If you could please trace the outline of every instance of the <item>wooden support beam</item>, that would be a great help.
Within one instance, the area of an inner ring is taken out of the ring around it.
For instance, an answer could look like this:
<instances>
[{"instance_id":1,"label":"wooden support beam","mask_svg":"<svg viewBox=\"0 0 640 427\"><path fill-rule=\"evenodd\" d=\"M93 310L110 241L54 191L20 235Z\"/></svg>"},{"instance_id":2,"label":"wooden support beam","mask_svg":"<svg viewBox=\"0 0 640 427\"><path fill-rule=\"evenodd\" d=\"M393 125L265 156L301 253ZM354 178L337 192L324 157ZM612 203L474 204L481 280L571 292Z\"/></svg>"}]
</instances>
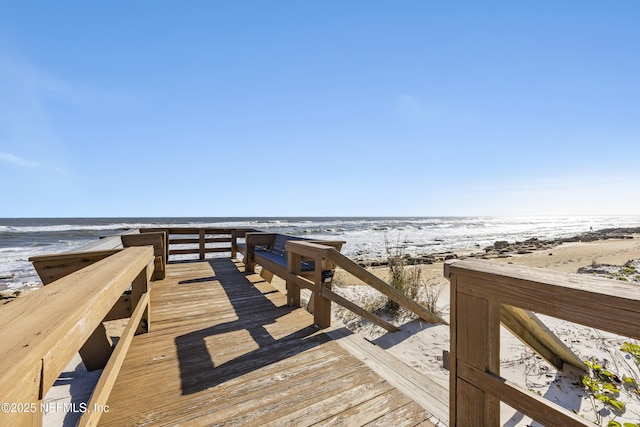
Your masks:
<instances>
[{"instance_id":1,"label":"wooden support beam","mask_svg":"<svg viewBox=\"0 0 640 427\"><path fill-rule=\"evenodd\" d=\"M341 296L335 293L326 286L322 292L324 298L328 299L348 309L369 321L381 327L390 332L398 332L400 329L394 325L371 313Z\"/></svg>"},{"instance_id":2,"label":"wooden support beam","mask_svg":"<svg viewBox=\"0 0 640 427\"><path fill-rule=\"evenodd\" d=\"M147 268L143 269L133 281L131 291L131 307L137 307L144 294L148 294L150 289L149 285L153 272L154 264L150 263ZM141 317L141 319L136 330L136 334L146 333L149 332L150 326L150 319L149 314L150 308L150 304L146 304L146 307Z\"/></svg>"},{"instance_id":3,"label":"wooden support beam","mask_svg":"<svg viewBox=\"0 0 640 427\"><path fill-rule=\"evenodd\" d=\"M379 291L391 299L428 322L433 323L447 324L447 322L439 316L431 312L386 283L382 280L352 261L341 253L333 249L328 249L324 251L326 258L375 289Z\"/></svg>"},{"instance_id":4,"label":"wooden support beam","mask_svg":"<svg viewBox=\"0 0 640 427\"><path fill-rule=\"evenodd\" d=\"M578 427L593 426L594 424L586 420L577 414L571 412L554 402L530 392L524 390L516 384L490 372L483 371L468 364L459 362L458 371L458 376L466 382L478 385L485 393L489 393L518 411L528 415L541 424L547 426L559 426ZM460 404L464 406L465 401Z\"/></svg>"},{"instance_id":5,"label":"wooden support beam","mask_svg":"<svg viewBox=\"0 0 640 427\"><path fill-rule=\"evenodd\" d=\"M161 280L165 278L166 265L167 261L166 254L167 237L165 232L156 232L152 233L132 234L122 236L122 242L124 247L141 246L146 246L148 245L153 247L155 256L159 258L160 260L155 269L153 279L156 280Z\"/></svg>"},{"instance_id":6,"label":"wooden support beam","mask_svg":"<svg viewBox=\"0 0 640 427\"><path fill-rule=\"evenodd\" d=\"M502 324L524 343L534 350L538 354L558 369L562 370L565 362L581 370L586 371L587 367L579 357L568 347L532 312L515 307L505 305L501 305L501 320Z\"/></svg>"},{"instance_id":7,"label":"wooden support beam","mask_svg":"<svg viewBox=\"0 0 640 427\"><path fill-rule=\"evenodd\" d=\"M286 277L287 303L289 306L296 307L300 307L301 301L300 287L293 278L289 276L297 276L301 273L300 269L301 263L301 256L293 252L289 251L287 254L287 270L290 275Z\"/></svg>"},{"instance_id":8,"label":"wooden support beam","mask_svg":"<svg viewBox=\"0 0 640 427\"><path fill-rule=\"evenodd\" d=\"M79 352L83 362L88 371L93 371L103 369L106 365L113 351L111 338L107 334L106 328L101 322L80 349Z\"/></svg>"},{"instance_id":9,"label":"wooden support beam","mask_svg":"<svg viewBox=\"0 0 640 427\"><path fill-rule=\"evenodd\" d=\"M313 280L316 287L321 292L314 292L314 300L313 304L314 310L314 323L321 328L326 328L331 326L331 300L327 299L323 294L323 290L326 289L331 290L331 283L323 283L322 268L322 251L314 261L316 267L314 271Z\"/></svg>"},{"instance_id":10,"label":"wooden support beam","mask_svg":"<svg viewBox=\"0 0 640 427\"><path fill-rule=\"evenodd\" d=\"M109 360L94 390L87 406L89 409L81 418L78 426L96 426L103 412L106 407L108 397L112 389L134 335L139 328L149 307L150 297L148 291L141 296L131 317L113 353L113 355Z\"/></svg>"},{"instance_id":11,"label":"wooden support beam","mask_svg":"<svg viewBox=\"0 0 640 427\"><path fill-rule=\"evenodd\" d=\"M80 252L71 252L60 254L30 257L29 260L32 263L42 282L45 286L61 278L114 254L122 249L111 249L107 250Z\"/></svg>"},{"instance_id":12,"label":"wooden support beam","mask_svg":"<svg viewBox=\"0 0 640 427\"><path fill-rule=\"evenodd\" d=\"M475 297L458 294L455 311L457 321L456 330L451 332L457 336L456 348L452 350L456 358L456 370L450 373L456 382L453 392L455 396L455 401L451 411L455 413L455 426L483 425L489 427L498 426L500 421L500 414L499 399L475 385L464 380L457 373L461 364L466 364L483 372L487 371L499 375L500 362L499 355L500 348L499 341L500 311L499 304Z\"/></svg>"},{"instance_id":13,"label":"wooden support beam","mask_svg":"<svg viewBox=\"0 0 640 427\"><path fill-rule=\"evenodd\" d=\"M126 249L64 277L3 307L0 311L0 333L4 342L0 349L0 402L37 402L32 396L44 396L67 365L75 353L79 351L131 283L154 259L153 251L150 247L126 248ZM0 413L0 425L22 425L6 419Z\"/></svg>"}]
</instances>

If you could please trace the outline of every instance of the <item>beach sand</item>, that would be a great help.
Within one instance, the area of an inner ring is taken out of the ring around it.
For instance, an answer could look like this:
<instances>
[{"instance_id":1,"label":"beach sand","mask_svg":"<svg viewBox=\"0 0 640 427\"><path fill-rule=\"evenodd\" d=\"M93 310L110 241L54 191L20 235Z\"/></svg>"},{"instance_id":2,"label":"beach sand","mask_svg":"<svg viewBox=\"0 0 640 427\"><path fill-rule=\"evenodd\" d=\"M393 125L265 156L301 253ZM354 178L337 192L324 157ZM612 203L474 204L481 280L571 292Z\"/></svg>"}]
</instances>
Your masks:
<instances>
[{"instance_id":1,"label":"beach sand","mask_svg":"<svg viewBox=\"0 0 640 427\"><path fill-rule=\"evenodd\" d=\"M408 317L400 320L401 332L389 333L364 321L333 305L335 322L344 321L347 326L388 351L406 364L421 372L448 389L449 373L442 366L443 350L449 350L449 326L432 325L420 320L412 320ZM605 419L606 410L598 414L592 403L584 395L581 389L573 384L579 380L580 371L570 368L563 372L559 372L536 355L503 327L501 333L501 376L570 410L576 410L588 420ZM614 239L590 242L565 243L555 247L526 254L494 259L487 262L509 263L552 270L567 273L577 273L579 268L589 266L593 263L620 265L632 259L640 259L640 235L634 235L632 239ZM583 361L593 358L609 364L610 368L630 365L623 352L617 351L625 338L549 317L540 316L547 326L563 340ZM372 296L378 293L343 271L337 271L335 283L336 291L354 302L369 303ZM443 290L438 302L444 318L448 320L450 299L448 281L443 275L444 262L438 262L420 266L424 283L442 286ZM501 426L533 426L540 425L503 404L501 411ZM627 405L625 413L615 420L640 423L640 397L626 394L619 397ZM369 270L385 280L388 271L386 267L377 267ZM638 378L639 372L630 372Z\"/></svg>"}]
</instances>

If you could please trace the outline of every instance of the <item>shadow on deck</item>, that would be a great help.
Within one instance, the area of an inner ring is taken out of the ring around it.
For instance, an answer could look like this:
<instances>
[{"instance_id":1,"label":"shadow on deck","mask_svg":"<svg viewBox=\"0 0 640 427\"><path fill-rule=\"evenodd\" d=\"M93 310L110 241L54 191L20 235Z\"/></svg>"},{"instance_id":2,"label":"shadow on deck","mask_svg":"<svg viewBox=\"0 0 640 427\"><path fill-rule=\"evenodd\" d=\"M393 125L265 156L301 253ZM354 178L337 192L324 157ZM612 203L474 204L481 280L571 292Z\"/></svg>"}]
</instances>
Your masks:
<instances>
[{"instance_id":1,"label":"shadow on deck","mask_svg":"<svg viewBox=\"0 0 640 427\"><path fill-rule=\"evenodd\" d=\"M227 296L237 319L177 336L175 342L180 368L183 395L193 394L231 380L237 377L290 357L327 342L331 339L323 334L315 334L319 331L315 326L309 325L277 339L269 332L268 325L275 325L277 320L293 312L293 308L276 304L266 296L279 292L275 290L264 292L255 287L253 283L245 277L221 274L216 276L179 281L178 285L185 285L216 281ZM236 335L246 336L237 332L249 333L251 340L259 347L216 366L209 351L216 351L207 346L207 340L214 341L217 336L221 338ZM224 272L237 267L230 259L217 259L208 261L213 271Z\"/></svg>"},{"instance_id":2,"label":"shadow on deck","mask_svg":"<svg viewBox=\"0 0 640 427\"><path fill-rule=\"evenodd\" d=\"M100 418L100 425L281 425L406 425L430 425L430 414L383 379L313 324L313 316L301 308L287 307L285 296L255 274L245 275L236 263L228 259L214 259L205 261L168 264L166 279L155 283L151 293L151 332L135 337L108 401L110 410Z\"/></svg>"}]
</instances>

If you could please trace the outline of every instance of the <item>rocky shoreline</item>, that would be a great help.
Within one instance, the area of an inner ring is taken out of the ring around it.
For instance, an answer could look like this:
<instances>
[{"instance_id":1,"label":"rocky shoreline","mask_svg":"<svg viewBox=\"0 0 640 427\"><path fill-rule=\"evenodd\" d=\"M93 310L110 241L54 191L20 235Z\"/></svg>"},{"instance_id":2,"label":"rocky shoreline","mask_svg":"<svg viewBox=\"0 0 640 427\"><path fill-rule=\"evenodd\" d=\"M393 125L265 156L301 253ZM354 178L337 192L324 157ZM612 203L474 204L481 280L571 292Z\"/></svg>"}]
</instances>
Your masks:
<instances>
[{"instance_id":1,"label":"rocky shoreline","mask_svg":"<svg viewBox=\"0 0 640 427\"><path fill-rule=\"evenodd\" d=\"M586 232L570 237L545 240L536 238L531 238L524 241L518 241L511 243L505 240L497 241L492 245L476 251L452 252L437 252L413 256L404 254L407 264L430 264L452 259L463 259L467 258L490 259L505 258L532 253L535 251L548 250L565 243L580 242L589 242L613 239L634 239L633 234L640 234L640 227L632 228L612 228ZM388 259L358 259L358 264L364 267L383 267L388 266Z\"/></svg>"}]
</instances>

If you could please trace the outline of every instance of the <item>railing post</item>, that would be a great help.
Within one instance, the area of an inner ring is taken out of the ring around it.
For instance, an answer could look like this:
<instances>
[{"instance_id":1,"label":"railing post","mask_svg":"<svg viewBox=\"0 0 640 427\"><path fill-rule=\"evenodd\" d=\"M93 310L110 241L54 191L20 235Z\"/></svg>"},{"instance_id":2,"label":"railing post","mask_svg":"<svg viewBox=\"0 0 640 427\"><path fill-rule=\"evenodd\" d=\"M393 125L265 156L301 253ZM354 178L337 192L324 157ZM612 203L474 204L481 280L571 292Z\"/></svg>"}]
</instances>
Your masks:
<instances>
[{"instance_id":1,"label":"railing post","mask_svg":"<svg viewBox=\"0 0 640 427\"><path fill-rule=\"evenodd\" d=\"M235 259L237 254L237 239L242 236L242 235L239 230L233 229L231 231L231 259Z\"/></svg>"},{"instance_id":2,"label":"railing post","mask_svg":"<svg viewBox=\"0 0 640 427\"><path fill-rule=\"evenodd\" d=\"M322 291L324 288L331 289L331 282L328 282L325 286L322 272L326 269L323 260L324 256L321 256L315 260L314 282L317 288L321 292L317 293L314 293L314 312L313 310L314 318L314 323L321 328L326 328L331 326L331 301L322 295Z\"/></svg>"},{"instance_id":3,"label":"railing post","mask_svg":"<svg viewBox=\"0 0 640 427\"><path fill-rule=\"evenodd\" d=\"M199 259L204 261L205 257L205 230L201 228L200 230L199 228Z\"/></svg>"},{"instance_id":4,"label":"railing post","mask_svg":"<svg viewBox=\"0 0 640 427\"><path fill-rule=\"evenodd\" d=\"M300 307L301 302L300 293L300 287L291 280L287 279L286 281L287 297L287 302L288 306L296 307ZM299 275L301 272L301 256L291 251L287 251L287 270L290 274L295 275ZM247 255L249 252L247 249Z\"/></svg>"},{"instance_id":5,"label":"railing post","mask_svg":"<svg viewBox=\"0 0 640 427\"><path fill-rule=\"evenodd\" d=\"M134 311L143 295L150 291L149 284L150 280L153 274L153 263L152 263L141 271L132 283L131 298L131 311ZM135 333L136 335L149 332L150 326L150 318L149 314L150 308L150 301L142 316L140 323L137 328Z\"/></svg>"},{"instance_id":6,"label":"railing post","mask_svg":"<svg viewBox=\"0 0 640 427\"><path fill-rule=\"evenodd\" d=\"M467 426L471 425L498 426L500 421L500 412L499 399L485 392L466 381L459 373L462 368L499 374L499 359L500 303L458 292L458 284L466 277L450 274L451 290L451 339L450 422L450 426Z\"/></svg>"}]
</instances>

